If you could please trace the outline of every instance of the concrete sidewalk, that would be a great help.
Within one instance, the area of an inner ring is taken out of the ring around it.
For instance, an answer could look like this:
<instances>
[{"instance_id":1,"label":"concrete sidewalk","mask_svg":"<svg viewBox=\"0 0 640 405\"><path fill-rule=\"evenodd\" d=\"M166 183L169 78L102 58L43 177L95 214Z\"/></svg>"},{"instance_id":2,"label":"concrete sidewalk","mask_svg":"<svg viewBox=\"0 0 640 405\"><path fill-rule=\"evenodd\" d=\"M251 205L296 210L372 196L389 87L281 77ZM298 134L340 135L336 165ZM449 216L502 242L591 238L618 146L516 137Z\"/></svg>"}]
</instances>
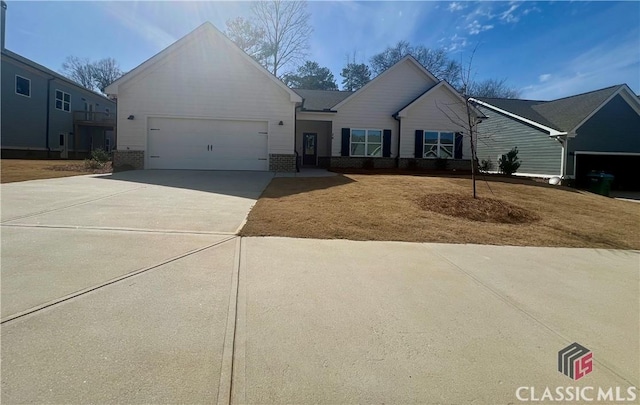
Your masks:
<instances>
[{"instance_id":1,"label":"concrete sidewalk","mask_svg":"<svg viewBox=\"0 0 640 405\"><path fill-rule=\"evenodd\" d=\"M640 253L634 252L582 249L535 248L275 238L235 238L2 324L2 403L8 403L294 403L519 403L514 393L518 387L595 386L638 386ZM557 371L557 352L574 341L593 351L594 372L575 382Z\"/></svg>"},{"instance_id":2,"label":"concrete sidewalk","mask_svg":"<svg viewBox=\"0 0 640 405\"><path fill-rule=\"evenodd\" d=\"M242 244L233 387L233 403L275 403L516 403L515 390L521 386L536 386L542 391L546 386L622 386L639 385L639 252L595 250L369 242L302 240L274 238L246 238ZM576 383L557 371L557 352L573 342L578 342L594 352L594 372Z\"/></svg>"}]
</instances>

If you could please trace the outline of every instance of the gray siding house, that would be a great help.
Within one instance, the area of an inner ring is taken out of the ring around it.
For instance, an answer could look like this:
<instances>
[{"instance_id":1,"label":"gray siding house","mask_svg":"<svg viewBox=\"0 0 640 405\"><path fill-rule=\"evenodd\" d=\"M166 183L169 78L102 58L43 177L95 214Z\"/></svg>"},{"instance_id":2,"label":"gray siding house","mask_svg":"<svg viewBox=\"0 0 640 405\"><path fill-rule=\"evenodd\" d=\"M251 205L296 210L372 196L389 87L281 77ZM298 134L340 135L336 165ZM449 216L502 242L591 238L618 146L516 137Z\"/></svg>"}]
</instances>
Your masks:
<instances>
[{"instance_id":1,"label":"gray siding house","mask_svg":"<svg viewBox=\"0 0 640 405\"><path fill-rule=\"evenodd\" d=\"M640 100L625 84L551 101L482 98L473 100L479 108L488 118L479 125L478 159L490 159L497 166L498 158L514 147L518 147L519 158L523 161L518 174L539 177L558 176L569 179L574 179L577 186L585 185L586 175L592 171L602 171L613 174L616 178L614 188L626 190L640 190L640 111Z\"/></svg>"},{"instance_id":2,"label":"gray siding house","mask_svg":"<svg viewBox=\"0 0 640 405\"><path fill-rule=\"evenodd\" d=\"M116 104L112 100L86 89L55 72L45 67L6 49L4 35L6 3L2 2L1 88L1 110L0 147L3 157L23 157L62 158L85 157L89 151L98 148L109 150L115 148L115 124Z\"/></svg>"}]
</instances>

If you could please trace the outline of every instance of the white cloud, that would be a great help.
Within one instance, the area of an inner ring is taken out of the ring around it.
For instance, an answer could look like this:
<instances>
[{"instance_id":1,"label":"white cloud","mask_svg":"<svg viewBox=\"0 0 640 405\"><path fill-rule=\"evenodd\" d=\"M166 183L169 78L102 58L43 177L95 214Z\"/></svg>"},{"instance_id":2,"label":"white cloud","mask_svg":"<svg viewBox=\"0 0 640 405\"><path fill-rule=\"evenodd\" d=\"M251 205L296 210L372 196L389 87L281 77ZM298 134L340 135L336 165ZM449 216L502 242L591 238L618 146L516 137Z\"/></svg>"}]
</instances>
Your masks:
<instances>
[{"instance_id":1,"label":"white cloud","mask_svg":"<svg viewBox=\"0 0 640 405\"><path fill-rule=\"evenodd\" d=\"M546 82L547 81L551 78L552 75L550 74L543 74L539 76L539 82L542 83Z\"/></svg>"},{"instance_id":2,"label":"white cloud","mask_svg":"<svg viewBox=\"0 0 640 405\"><path fill-rule=\"evenodd\" d=\"M640 64L640 51L637 46L638 29L634 31L628 38L617 38L615 43L608 43L597 46L577 56L564 67L543 80L545 74L538 77L539 82L523 88L523 97L533 99L555 99L602 88L617 84L627 83L633 89L640 88L640 79L637 74Z\"/></svg>"},{"instance_id":3,"label":"white cloud","mask_svg":"<svg viewBox=\"0 0 640 405\"><path fill-rule=\"evenodd\" d=\"M494 28L494 25L489 24L483 25L478 22L478 20L475 20L467 26L468 31L470 35L476 35L484 31L486 31Z\"/></svg>"},{"instance_id":4,"label":"white cloud","mask_svg":"<svg viewBox=\"0 0 640 405\"><path fill-rule=\"evenodd\" d=\"M518 18L520 17L515 15L515 11L519 8L519 4L511 4L508 10L505 11L500 14L500 20L504 21L508 23L514 23L518 22L520 18Z\"/></svg>"},{"instance_id":5,"label":"white cloud","mask_svg":"<svg viewBox=\"0 0 640 405\"><path fill-rule=\"evenodd\" d=\"M495 18L495 16L493 13L492 4L488 2L483 2L478 5L475 9L468 13L465 17L466 21L481 20L485 20L489 21Z\"/></svg>"},{"instance_id":6,"label":"white cloud","mask_svg":"<svg viewBox=\"0 0 640 405\"><path fill-rule=\"evenodd\" d=\"M450 3L447 9L452 12L458 11L462 10L466 8L466 5L462 3L458 2L454 2Z\"/></svg>"},{"instance_id":7,"label":"white cloud","mask_svg":"<svg viewBox=\"0 0 640 405\"><path fill-rule=\"evenodd\" d=\"M444 48L449 52L453 52L457 50L459 50L467 46L468 43L466 37L461 37L457 35L459 34L454 34L450 39L450 44Z\"/></svg>"}]
</instances>

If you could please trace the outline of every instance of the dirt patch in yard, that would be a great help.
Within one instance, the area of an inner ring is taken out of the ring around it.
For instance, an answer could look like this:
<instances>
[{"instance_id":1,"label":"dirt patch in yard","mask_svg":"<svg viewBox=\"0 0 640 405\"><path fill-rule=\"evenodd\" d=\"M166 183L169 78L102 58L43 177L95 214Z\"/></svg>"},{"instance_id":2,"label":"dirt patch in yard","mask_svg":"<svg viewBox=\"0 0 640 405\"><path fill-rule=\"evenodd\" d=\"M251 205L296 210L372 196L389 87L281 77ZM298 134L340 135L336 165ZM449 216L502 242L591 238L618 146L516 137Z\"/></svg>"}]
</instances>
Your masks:
<instances>
[{"instance_id":1,"label":"dirt patch in yard","mask_svg":"<svg viewBox=\"0 0 640 405\"><path fill-rule=\"evenodd\" d=\"M458 218L463 218L475 221L511 224L518 224L534 222L539 219L539 216L529 210L514 205L494 198L475 198L471 195L465 195L446 193L428 194L417 200L418 204L422 209Z\"/></svg>"},{"instance_id":2,"label":"dirt patch in yard","mask_svg":"<svg viewBox=\"0 0 640 405\"><path fill-rule=\"evenodd\" d=\"M37 160L15 159L2 159L0 162L0 178L3 183L42 179L65 177L90 174L111 173L111 163L107 162L103 167L88 167L84 161L68 160Z\"/></svg>"},{"instance_id":3,"label":"dirt patch in yard","mask_svg":"<svg viewBox=\"0 0 640 405\"><path fill-rule=\"evenodd\" d=\"M509 208L517 221L480 221L473 217L484 210L471 202L471 181L463 176L386 175L346 174L324 178L277 178L272 181L252 210L240 235L249 236L283 236L328 239L374 240L536 246L555 246L630 249L640 249L640 204L612 199L563 187L554 186L523 179L498 177L478 182L478 194L482 202L490 198ZM441 195L430 202L445 206L444 212L432 207L425 208L426 196ZM446 207L448 201L454 208Z\"/></svg>"}]
</instances>

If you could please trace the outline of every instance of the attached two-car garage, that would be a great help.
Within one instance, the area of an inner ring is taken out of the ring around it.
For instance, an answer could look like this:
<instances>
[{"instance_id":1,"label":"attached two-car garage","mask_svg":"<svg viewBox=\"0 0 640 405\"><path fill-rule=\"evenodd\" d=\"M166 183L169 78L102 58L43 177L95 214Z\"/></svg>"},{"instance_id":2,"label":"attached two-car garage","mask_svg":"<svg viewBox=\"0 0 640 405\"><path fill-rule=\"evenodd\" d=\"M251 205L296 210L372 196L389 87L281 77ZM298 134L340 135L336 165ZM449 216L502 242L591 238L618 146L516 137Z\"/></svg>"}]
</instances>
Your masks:
<instances>
[{"instance_id":1,"label":"attached two-car garage","mask_svg":"<svg viewBox=\"0 0 640 405\"><path fill-rule=\"evenodd\" d=\"M264 171L268 170L268 123L264 121L248 121L178 118L167 118L151 117L148 121L148 136L147 140L148 160L148 168L153 169L225 170L253 170Z\"/></svg>"}]
</instances>

